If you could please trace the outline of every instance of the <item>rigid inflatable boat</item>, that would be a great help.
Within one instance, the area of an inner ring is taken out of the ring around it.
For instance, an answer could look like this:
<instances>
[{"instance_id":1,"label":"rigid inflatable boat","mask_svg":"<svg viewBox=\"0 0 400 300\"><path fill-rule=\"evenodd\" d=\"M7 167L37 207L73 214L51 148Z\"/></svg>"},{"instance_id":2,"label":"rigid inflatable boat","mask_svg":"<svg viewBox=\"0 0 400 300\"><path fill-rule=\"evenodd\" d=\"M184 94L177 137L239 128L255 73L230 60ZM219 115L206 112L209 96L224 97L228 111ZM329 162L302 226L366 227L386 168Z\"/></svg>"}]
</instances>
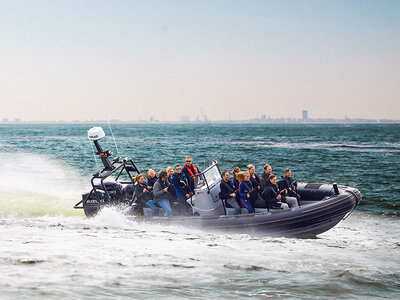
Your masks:
<instances>
[{"instance_id":1,"label":"rigid inflatable boat","mask_svg":"<svg viewBox=\"0 0 400 300\"><path fill-rule=\"evenodd\" d=\"M140 214L136 207L133 181L134 175L140 172L132 159L117 157L111 162L108 158L113 154L109 149L104 151L98 141L105 137L104 131L99 127L94 127L88 131L88 137L94 144L103 164L104 168L93 175L91 181L92 188L90 192L82 194L82 198L73 208L78 209L83 209L86 216L95 216L104 206L114 206L119 208L123 213L140 222L150 222L165 225L177 225L211 231L248 234L256 236L278 236L308 238L313 237L330 229L349 216L359 203L361 199L361 193L355 188L330 184L298 183L296 189L296 195L299 206L287 209L276 209L268 208L265 201L255 201L255 213L250 214L243 208L240 215L233 215L234 209L226 206L223 200L219 198L221 175L217 160L212 161L211 165L198 175L203 179L202 185L196 185L194 196L187 200L191 208L191 216L171 216L167 217L153 216L151 208L143 208ZM162 208L158 214L162 215Z\"/></svg>"}]
</instances>

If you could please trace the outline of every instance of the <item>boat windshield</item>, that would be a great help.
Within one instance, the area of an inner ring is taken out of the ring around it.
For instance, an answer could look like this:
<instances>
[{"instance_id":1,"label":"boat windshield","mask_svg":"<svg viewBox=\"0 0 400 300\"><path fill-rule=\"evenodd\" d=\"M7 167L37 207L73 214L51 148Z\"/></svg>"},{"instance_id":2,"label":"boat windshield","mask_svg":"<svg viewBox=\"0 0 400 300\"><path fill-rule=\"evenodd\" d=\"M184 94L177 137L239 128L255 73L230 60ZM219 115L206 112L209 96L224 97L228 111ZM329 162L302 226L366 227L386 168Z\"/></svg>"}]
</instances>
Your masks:
<instances>
[{"instance_id":1,"label":"boat windshield","mask_svg":"<svg viewBox=\"0 0 400 300\"><path fill-rule=\"evenodd\" d=\"M221 177L219 169L217 165L218 164L212 164L211 166L204 171L202 172L202 176L204 179L205 186L206 185L210 186L221 179Z\"/></svg>"}]
</instances>

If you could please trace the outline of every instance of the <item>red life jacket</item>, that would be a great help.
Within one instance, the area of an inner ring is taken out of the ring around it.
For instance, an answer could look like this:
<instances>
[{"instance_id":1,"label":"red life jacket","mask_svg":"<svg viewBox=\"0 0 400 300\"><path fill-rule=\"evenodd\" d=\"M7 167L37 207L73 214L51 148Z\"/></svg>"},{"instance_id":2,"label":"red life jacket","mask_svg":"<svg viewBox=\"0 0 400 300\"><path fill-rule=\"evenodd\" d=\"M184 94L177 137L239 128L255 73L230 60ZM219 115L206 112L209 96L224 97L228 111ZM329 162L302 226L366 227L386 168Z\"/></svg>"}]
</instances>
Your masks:
<instances>
[{"instance_id":1,"label":"red life jacket","mask_svg":"<svg viewBox=\"0 0 400 300\"><path fill-rule=\"evenodd\" d=\"M186 165L188 164L185 164L184 167L189 173L192 179L193 179L194 181L195 177L194 175L195 173L197 176L198 172L198 171L195 165L192 164L193 170L194 170L194 174L193 173L191 169Z\"/></svg>"}]
</instances>

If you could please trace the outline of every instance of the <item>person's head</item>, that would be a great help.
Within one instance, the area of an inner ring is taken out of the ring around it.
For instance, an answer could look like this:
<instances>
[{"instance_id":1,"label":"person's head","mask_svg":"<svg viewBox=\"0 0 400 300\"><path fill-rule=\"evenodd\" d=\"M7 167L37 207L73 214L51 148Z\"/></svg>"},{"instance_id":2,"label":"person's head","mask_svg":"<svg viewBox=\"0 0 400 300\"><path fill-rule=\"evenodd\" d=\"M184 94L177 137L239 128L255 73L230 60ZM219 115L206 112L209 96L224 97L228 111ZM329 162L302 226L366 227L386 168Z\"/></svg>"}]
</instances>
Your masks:
<instances>
[{"instance_id":1,"label":"person's head","mask_svg":"<svg viewBox=\"0 0 400 300\"><path fill-rule=\"evenodd\" d=\"M173 171L174 172L172 167L168 167L166 170L166 171L168 175L168 177L171 177L173 175Z\"/></svg>"},{"instance_id":2,"label":"person's head","mask_svg":"<svg viewBox=\"0 0 400 300\"><path fill-rule=\"evenodd\" d=\"M167 180L168 176L167 172L165 170L161 170L158 175L158 176L161 180L165 182Z\"/></svg>"},{"instance_id":3,"label":"person's head","mask_svg":"<svg viewBox=\"0 0 400 300\"><path fill-rule=\"evenodd\" d=\"M230 172L234 175L235 175L240 172L240 168L238 167L234 167L234 169Z\"/></svg>"},{"instance_id":4,"label":"person's head","mask_svg":"<svg viewBox=\"0 0 400 300\"><path fill-rule=\"evenodd\" d=\"M192 164L192 157L190 156L186 156L186 163L189 168Z\"/></svg>"},{"instance_id":5,"label":"person's head","mask_svg":"<svg viewBox=\"0 0 400 300\"><path fill-rule=\"evenodd\" d=\"M238 172L240 173L236 173L236 176L239 182L248 181L250 178L250 174L247 172Z\"/></svg>"},{"instance_id":6,"label":"person's head","mask_svg":"<svg viewBox=\"0 0 400 300\"><path fill-rule=\"evenodd\" d=\"M222 172L221 176L224 181L227 182L229 179L229 172L227 171L223 171L225 172Z\"/></svg>"},{"instance_id":7,"label":"person's head","mask_svg":"<svg viewBox=\"0 0 400 300\"><path fill-rule=\"evenodd\" d=\"M248 167L248 172L251 174L249 175L253 175L255 172L255 166L251 164L249 164Z\"/></svg>"},{"instance_id":8,"label":"person's head","mask_svg":"<svg viewBox=\"0 0 400 300\"><path fill-rule=\"evenodd\" d=\"M267 163L264 167L264 172L267 174L271 174L272 173L272 169L270 165L268 164Z\"/></svg>"},{"instance_id":9,"label":"person's head","mask_svg":"<svg viewBox=\"0 0 400 300\"><path fill-rule=\"evenodd\" d=\"M182 169L181 165L180 164L176 164L174 167L175 172L177 173L181 173Z\"/></svg>"},{"instance_id":10,"label":"person's head","mask_svg":"<svg viewBox=\"0 0 400 300\"><path fill-rule=\"evenodd\" d=\"M273 174L272 173L269 177L269 179L272 184L276 184L276 182L277 180L275 175Z\"/></svg>"},{"instance_id":11,"label":"person's head","mask_svg":"<svg viewBox=\"0 0 400 300\"><path fill-rule=\"evenodd\" d=\"M155 177L156 174L154 170L153 169L149 169L145 176L146 176L147 179L151 179Z\"/></svg>"},{"instance_id":12,"label":"person's head","mask_svg":"<svg viewBox=\"0 0 400 300\"><path fill-rule=\"evenodd\" d=\"M289 178L290 176L291 178L291 171L288 167L286 170L285 168L285 176Z\"/></svg>"},{"instance_id":13,"label":"person's head","mask_svg":"<svg viewBox=\"0 0 400 300\"><path fill-rule=\"evenodd\" d=\"M144 181L144 176L141 174L137 174L134 179L135 184L137 182L138 182L142 184Z\"/></svg>"}]
</instances>

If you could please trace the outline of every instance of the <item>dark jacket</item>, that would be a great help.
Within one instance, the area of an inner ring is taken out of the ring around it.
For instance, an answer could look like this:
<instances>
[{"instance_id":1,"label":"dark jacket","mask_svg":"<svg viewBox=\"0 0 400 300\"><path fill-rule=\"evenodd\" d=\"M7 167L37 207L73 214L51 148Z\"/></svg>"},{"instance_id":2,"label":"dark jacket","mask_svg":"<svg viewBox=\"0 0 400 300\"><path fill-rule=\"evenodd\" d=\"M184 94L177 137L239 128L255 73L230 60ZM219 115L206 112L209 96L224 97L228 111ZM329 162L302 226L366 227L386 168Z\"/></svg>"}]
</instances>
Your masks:
<instances>
[{"instance_id":1,"label":"dark jacket","mask_svg":"<svg viewBox=\"0 0 400 300\"><path fill-rule=\"evenodd\" d=\"M251 199L247 197L247 194L253 189L252 185L250 181L244 181L239 184L239 188L238 193L240 198L242 198L250 200Z\"/></svg>"},{"instance_id":2,"label":"dark jacket","mask_svg":"<svg viewBox=\"0 0 400 300\"><path fill-rule=\"evenodd\" d=\"M265 191L266 185L266 184L269 180L269 176L270 174L265 173L265 171L261 174L260 179L260 184L262 192L264 189Z\"/></svg>"},{"instance_id":3,"label":"dark jacket","mask_svg":"<svg viewBox=\"0 0 400 300\"><path fill-rule=\"evenodd\" d=\"M158 178L156 175L152 178L150 180L149 178L147 184L152 187L153 187L156 182L157 182Z\"/></svg>"},{"instance_id":4,"label":"dark jacket","mask_svg":"<svg viewBox=\"0 0 400 300\"><path fill-rule=\"evenodd\" d=\"M283 185L283 188L288 189L290 186L291 188L291 186L294 181L292 177L287 177L285 175L282 181Z\"/></svg>"},{"instance_id":5,"label":"dark jacket","mask_svg":"<svg viewBox=\"0 0 400 300\"><path fill-rule=\"evenodd\" d=\"M183 168L182 167L182 171L185 175L188 181L191 193L192 192L194 192L195 184L195 179L196 177L200 179L199 177L195 176L192 177L189 172L187 168L189 168L190 169L193 175L197 175L196 174L193 163L190 167L189 167L185 164ZM195 166L197 170L197 174L199 174L201 173L200 169Z\"/></svg>"},{"instance_id":6,"label":"dark jacket","mask_svg":"<svg viewBox=\"0 0 400 300\"><path fill-rule=\"evenodd\" d=\"M152 199L153 197L152 193L151 191L147 189L147 185L145 183L141 184L138 182L135 186L135 193L137 200L136 202L139 203L143 204ZM147 192L142 191L146 188Z\"/></svg>"},{"instance_id":7,"label":"dark jacket","mask_svg":"<svg viewBox=\"0 0 400 300\"><path fill-rule=\"evenodd\" d=\"M273 208L280 207L280 204L276 204L280 201L277 200L277 197L279 194L278 186L276 184L272 184L269 180L266 185L266 187L262 195L264 200L265 200L267 205L269 208Z\"/></svg>"},{"instance_id":8,"label":"dark jacket","mask_svg":"<svg viewBox=\"0 0 400 300\"><path fill-rule=\"evenodd\" d=\"M153 188L153 201L156 202L164 200L169 200L173 198L173 196L171 193L163 191L166 187L167 189L169 185L168 180L165 182L164 182L160 179L158 179L154 185Z\"/></svg>"},{"instance_id":9,"label":"dark jacket","mask_svg":"<svg viewBox=\"0 0 400 300\"><path fill-rule=\"evenodd\" d=\"M233 181L232 179L233 183L233 184L235 188L235 190L238 190L239 188L239 184L240 184L236 177L236 175L233 175Z\"/></svg>"},{"instance_id":10,"label":"dark jacket","mask_svg":"<svg viewBox=\"0 0 400 300\"><path fill-rule=\"evenodd\" d=\"M250 180L252 184L253 187L257 189L258 189L258 186L260 186L260 178L255 172L254 175L255 176L254 178L251 174L250 176ZM259 191L261 191L260 189Z\"/></svg>"},{"instance_id":11,"label":"dark jacket","mask_svg":"<svg viewBox=\"0 0 400 300\"><path fill-rule=\"evenodd\" d=\"M175 188L177 198L178 197L180 197L185 196L185 195L190 193L191 189L188 181L186 175L181 172L182 173L177 173L175 172L172 177L171 181Z\"/></svg>"},{"instance_id":12,"label":"dark jacket","mask_svg":"<svg viewBox=\"0 0 400 300\"><path fill-rule=\"evenodd\" d=\"M220 197L220 199L226 200L233 197L230 196L230 194L235 193L235 190L233 184L231 180L228 180L228 182L225 182L223 179L220 184L220 190L221 190L219 195Z\"/></svg>"}]
</instances>

